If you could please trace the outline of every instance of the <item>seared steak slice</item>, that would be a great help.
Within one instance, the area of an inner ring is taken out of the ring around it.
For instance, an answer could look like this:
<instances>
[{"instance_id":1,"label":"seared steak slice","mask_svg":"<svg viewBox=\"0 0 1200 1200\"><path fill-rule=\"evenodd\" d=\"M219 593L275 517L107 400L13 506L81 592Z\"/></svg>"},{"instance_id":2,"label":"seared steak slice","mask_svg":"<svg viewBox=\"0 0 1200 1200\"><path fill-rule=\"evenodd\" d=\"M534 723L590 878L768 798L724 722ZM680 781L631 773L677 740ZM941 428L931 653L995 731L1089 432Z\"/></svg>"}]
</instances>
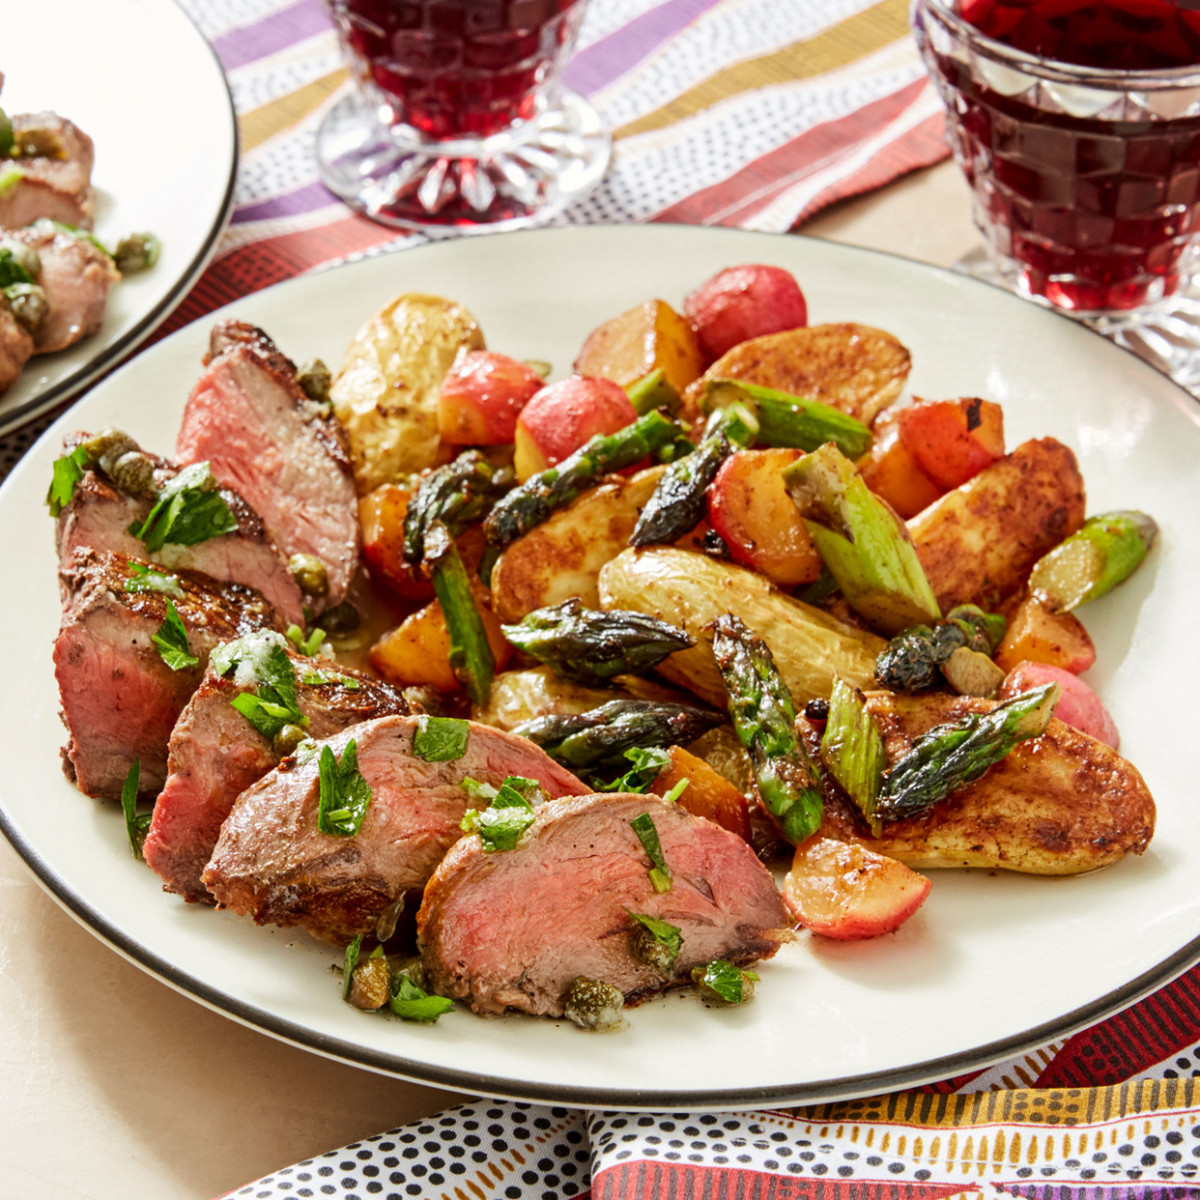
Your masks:
<instances>
[{"instance_id":1,"label":"seared steak slice","mask_svg":"<svg viewBox=\"0 0 1200 1200\"><path fill-rule=\"evenodd\" d=\"M164 890L179 893L191 901L213 902L201 881L201 875L212 854L223 824L239 794L280 763L271 741L230 705L235 696L255 689L255 680L219 677L211 664L202 683L192 696L170 735L167 781L156 802L143 853L146 862L165 880ZM401 693L389 685L327 659L306 657L287 651L296 673L298 708L308 720L307 734L316 739L327 738L351 725L382 716L409 712ZM272 632L250 636L270 640L286 647L285 639Z\"/></svg>"},{"instance_id":2,"label":"seared steak slice","mask_svg":"<svg viewBox=\"0 0 1200 1200\"><path fill-rule=\"evenodd\" d=\"M326 408L308 398L298 385L295 367L262 331L241 322L225 321L214 327L206 369L189 396L177 442L177 459L184 464L208 459L217 480L239 492L262 517L270 534L286 555L311 554L324 564L328 579L328 594L311 600L315 612L343 601L358 562L359 528L356 492L340 430Z\"/></svg>"},{"instance_id":3,"label":"seared steak slice","mask_svg":"<svg viewBox=\"0 0 1200 1200\"><path fill-rule=\"evenodd\" d=\"M32 337L24 327L17 321L7 304L0 303L0 394L4 393L16 380L34 351L34 342Z\"/></svg>"},{"instance_id":4,"label":"seared steak slice","mask_svg":"<svg viewBox=\"0 0 1200 1200\"><path fill-rule=\"evenodd\" d=\"M238 797L202 879L222 907L253 916L258 924L300 925L316 936L345 945L357 934L372 932L384 911L407 891L422 888L447 850L460 836L459 823L472 802L460 784L468 777L498 786L510 774L535 779L551 797L584 794L587 787L529 741L473 722L464 756L449 762L427 762L413 754L413 736L420 718L396 716L371 721L341 732L325 742L340 759L349 740L356 741L358 767L373 795L358 834L346 837L324 834L317 829L318 755L302 753L289 759Z\"/></svg>"},{"instance_id":5,"label":"seared steak slice","mask_svg":"<svg viewBox=\"0 0 1200 1200\"><path fill-rule=\"evenodd\" d=\"M42 217L86 228L91 228L93 213L93 193L91 182L94 154L93 140L70 121L51 111L32 114L16 114L11 117L15 147L29 150L10 162L25 174L18 185L0 197L0 227L20 228ZM55 147L54 154L37 153L51 144Z\"/></svg>"},{"instance_id":6,"label":"seared steak slice","mask_svg":"<svg viewBox=\"0 0 1200 1200\"><path fill-rule=\"evenodd\" d=\"M237 493L225 487L219 490L239 524L236 530L190 546L170 542L152 554L128 529L133 522L143 523L153 504L149 497L132 495L120 489L100 468L86 469L69 504L61 511L55 533L61 562L67 561L77 549L89 547L152 561L172 570L177 567L203 572L222 582L239 583L257 590L287 621L303 625L303 598L281 551L267 534L261 519ZM154 463L154 483L160 490L178 474L179 469L162 457L147 455ZM77 433L64 440L66 451L89 440L90 434Z\"/></svg>"},{"instance_id":7,"label":"seared steak slice","mask_svg":"<svg viewBox=\"0 0 1200 1200\"><path fill-rule=\"evenodd\" d=\"M48 313L34 332L35 354L51 353L65 348L95 332L102 322L109 288L120 277L110 257L88 241L53 229L36 227L6 231L5 242L20 242L36 251L40 261L40 270L36 280L46 294Z\"/></svg>"},{"instance_id":8,"label":"seared steak slice","mask_svg":"<svg viewBox=\"0 0 1200 1200\"><path fill-rule=\"evenodd\" d=\"M629 1000L689 981L691 969L721 957L739 964L774 955L791 926L772 876L742 838L653 795L600 794L543 806L514 850L485 853L478 835L467 836L451 849L428 883L418 918L419 946L433 992L468 1001L476 1013L498 1013L510 1008L537 1015L563 1016L565 994L580 975L617 986ZM674 925L682 931L682 949L674 969L666 973L640 959L633 950L637 924L628 913L645 914ZM657 894L649 878L650 861L630 822L644 812L651 815L673 883L668 892Z\"/></svg>"},{"instance_id":9,"label":"seared steak slice","mask_svg":"<svg viewBox=\"0 0 1200 1200\"><path fill-rule=\"evenodd\" d=\"M197 572L176 571L179 591L171 596L158 591L129 591L139 578L136 559L80 548L59 570L67 599L53 656L64 720L71 738L64 752L64 770L86 794L115 799L135 758L140 762L140 790L145 796L157 793L166 776L168 740L176 720L201 679L210 650L219 643L259 629L280 628L280 619L258 594L237 584L221 584ZM168 603L173 603L185 628L189 651L200 660L198 666L172 671L152 640L168 615Z\"/></svg>"}]
</instances>

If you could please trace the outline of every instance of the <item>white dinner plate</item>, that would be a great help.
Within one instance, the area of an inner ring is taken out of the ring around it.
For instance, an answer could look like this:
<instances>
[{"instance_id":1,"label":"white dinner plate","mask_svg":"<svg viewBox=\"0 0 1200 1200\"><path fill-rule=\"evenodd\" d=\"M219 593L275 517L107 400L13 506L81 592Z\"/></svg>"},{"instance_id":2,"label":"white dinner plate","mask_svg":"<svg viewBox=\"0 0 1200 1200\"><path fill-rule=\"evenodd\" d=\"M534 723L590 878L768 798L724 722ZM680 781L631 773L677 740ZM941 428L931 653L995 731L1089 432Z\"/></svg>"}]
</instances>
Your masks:
<instances>
[{"instance_id":1,"label":"white dinner plate","mask_svg":"<svg viewBox=\"0 0 1200 1200\"><path fill-rule=\"evenodd\" d=\"M170 453L184 399L197 373L212 319L196 322L121 368L50 429L0 489L0 555L8 581L0 600L7 647L0 707L2 825L6 834L48 889L94 932L163 981L229 1016L292 1043L368 1068L463 1091L606 1107L728 1107L847 1098L954 1075L1064 1035L1130 1003L1200 959L1200 737L1197 732L1200 639L1191 627L1200 580L1200 407L1160 375L1080 326L973 280L894 257L808 239L689 227L645 226L567 228L439 242L294 280L238 302L225 311L265 327L289 356L338 362L352 334L371 312L401 291L436 292L463 302L479 318L491 347L521 358L549 360L561 376L593 326L655 295L678 306L685 292L725 265L760 260L792 269L808 296L811 322L854 320L891 330L913 351L910 393L926 397L983 396L1003 404L1009 446L1033 436L1056 435L1078 453L1088 485L1090 511L1135 506L1156 515L1163 534L1145 567L1123 587L1083 611L1100 656L1088 677L1109 704L1130 759L1142 770L1159 803L1159 830L1148 852L1092 875L1059 879L967 871L936 871L930 900L896 935L843 945L804 935L762 968L757 998L742 1009L711 1011L690 994L675 993L631 1011L627 1030L601 1037L567 1024L512 1016L484 1021L459 1008L430 1028L357 1012L341 1002L334 953L298 932L266 928L160 893L156 877L132 857L117 807L88 800L63 780L58 753L64 739L50 659L59 611L51 523L42 502L63 434L76 428L124 427L150 449Z\"/></svg>"},{"instance_id":2,"label":"white dinner plate","mask_svg":"<svg viewBox=\"0 0 1200 1200\"><path fill-rule=\"evenodd\" d=\"M77 393L165 320L189 290L209 260L232 207L237 157L237 133L233 108L221 68L204 38L173 0L52 0L33 9L23 0L0 0L0 27L13 32L1 69L5 78L0 104L8 114L52 110L74 121L95 140L95 233L110 249L126 233L148 231L160 237L163 251L155 268L117 283L111 290L102 325L94 335L61 352L31 359L14 385L0 397L0 433L13 429Z\"/></svg>"}]
</instances>

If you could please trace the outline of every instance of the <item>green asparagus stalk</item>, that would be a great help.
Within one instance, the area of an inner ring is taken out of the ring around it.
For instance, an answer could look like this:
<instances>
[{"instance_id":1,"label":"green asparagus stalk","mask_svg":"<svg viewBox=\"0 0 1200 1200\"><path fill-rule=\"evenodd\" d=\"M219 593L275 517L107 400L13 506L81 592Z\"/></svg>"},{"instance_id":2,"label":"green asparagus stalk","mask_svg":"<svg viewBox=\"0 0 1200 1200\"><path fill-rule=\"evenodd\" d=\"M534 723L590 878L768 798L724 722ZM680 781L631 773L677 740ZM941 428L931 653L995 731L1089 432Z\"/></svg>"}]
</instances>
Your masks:
<instances>
[{"instance_id":1,"label":"green asparagus stalk","mask_svg":"<svg viewBox=\"0 0 1200 1200\"><path fill-rule=\"evenodd\" d=\"M517 726L513 732L533 741L559 762L573 768L626 767L625 751L632 748L687 744L722 722L722 716L712 711L675 703L634 700L614 700L582 714L557 714L533 719Z\"/></svg>"},{"instance_id":2,"label":"green asparagus stalk","mask_svg":"<svg viewBox=\"0 0 1200 1200\"><path fill-rule=\"evenodd\" d=\"M742 404L735 403L713 413L706 426L705 434L693 454L670 463L659 480L654 492L644 507L630 539L630 544L636 547L673 542L695 526L704 515L708 488L722 464L735 448L753 445L759 426L752 413Z\"/></svg>"},{"instance_id":3,"label":"green asparagus stalk","mask_svg":"<svg viewBox=\"0 0 1200 1200\"><path fill-rule=\"evenodd\" d=\"M557 465L533 476L498 502L483 523L490 544L504 547L544 521L554 512L570 503L586 488L597 482L603 475L635 464L675 438L679 430L675 422L655 411L639 418L630 425L611 435L598 435Z\"/></svg>"},{"instance_id":4,"label":"green asparagus stalk","mask_svg":"<svg viewBox=\"0 0 1200 1200\"><path fill-rule=\"evenodd\" d=\"M829 443L784 469L783 480L825 565L838 582L849 605L870 622L891 635L913 624L928 624L941 618L938 605L903 521L887 505L872 494L849 461Z\"/></svg>"},{"instance_id":5,"label":"green asparagus stalk","mask_svg":"<svg viewBox=\"0 0 1200 1200\"><path fill-rule=\"evenodd\" d=\"M768 645L730 613L716 619L713 651L728 694L728 710L737 736L751 756L756 786L764 806L788 841L797 844L818 830L823 809L819 772L795 733L795 708L790 692L780 676Z\"/></svg>"},{"instance_id":6,"label":"green asparagus stalk","mask_svg":"<svg viewBox=\"0 0 1200 1200\"><path fill-rule=\"evenodd\" d=\"M1064 612L1102 596L1130 576L1142 562L1156 539L1158 528L1156 522L1146 514L1136 511L1120 511L1091 516L1078 531L1067 538L1035 564L1029 579L1029 590L1037 600L1052 611Z\"/></svg>"},{"instance_id":7,"label":"green asparagus stalk","mask_svg":"<svg viewBox=\"0 0 1200 1200\"><path fill-rule=\"evenodd\" d=\"M792 447L812 451L831 441L849 458L856 459L865 453L871 444L871 431L861 421L829 405L738 380L717 378L707 381L700 406L707 412L739 401L755 412L760 426L757 444L765 446Z\"/></svg>"},{"instance_id":8,"label":"green asparagus stalk","mask_svg":"<svg viewBox=\"0 0 1200 1200\"><path fill-rule=\"evenodd\" d=\"M910 751L887 772L874 813L880 821L894 821L918 815L957 789L977 779L1012 750L1021 741L1044 733L1060 696L1059 684L1049 684L999 704L988 712L970 714L962 719L934 727L915 741Z\"/></svg>"},{"instance_id":9,"label":"green asparagus stalk","mask_svg":"<svg viewBox=\"0 0 1200 1200\"><path fill-rule=\"evenodd\" d=\"M657 409L663 409L672 414L677 413L681 406L681 397L673 385L668 381L662 368L658 367L627 386L625 390L635 411L641 416Z\"/></svg>"},{"instance_id":10,"label":"green asparagus stalk","mask_svg":"<svg viewBox=\"0 0 1200 1200\"><path fill-rule=\"evenodd\" d=\"M603 684L620 674L645 672L672 653L694 645L694 639L682 629L639 612L619 610L603 611L585 609L577 596L557 605L538 609L528 614L520 623L501 626L509 642L538 660L551 666L559 676L586 684Z\"/></svg>"},{"instance_id":11,"label":"green asparagus stalk","mask_svg":"<svg viewBox=\"0 0 1200 1200\"><path fill-rule=\"evenodd\" d=\"M514 482L511 470L495 466L479 450L468 450L459 455L454 461L432 471L423 479L408 506L404 526L404 559L414 565L423 559L426 532L433 521L441 521L453 537L457 535L469 524L483 515Z\"/></svg>"},{"instance_id":12,"label":"green asparagus stalk","mask_svg":"<svg viewBox=\"0 0 1200 1200\"><path fill-rule=\"evenodd\" d=\"M829 711L820 747L821 762L871 825L873 832L878 836L881 826L875 815L886 759L883 737L874 719L867 709L862 693L839 678L835 681L829 701Z\"/></svg>"},{"instance_id":13,"label":"green asparagus stalk","mask_svg":"<svg viewBox=\"0 0 1200 1200\"><path fill-rule=\"evenodd\" d=\"M438 519L429 525L424 537L424 555L431 572L435 593L446 621L450 644L449 657L451 668L474 703L486 704L495 672L495 662L475 600L470 580L456 546L445 525Z\"/></svg>"}]
</instances>

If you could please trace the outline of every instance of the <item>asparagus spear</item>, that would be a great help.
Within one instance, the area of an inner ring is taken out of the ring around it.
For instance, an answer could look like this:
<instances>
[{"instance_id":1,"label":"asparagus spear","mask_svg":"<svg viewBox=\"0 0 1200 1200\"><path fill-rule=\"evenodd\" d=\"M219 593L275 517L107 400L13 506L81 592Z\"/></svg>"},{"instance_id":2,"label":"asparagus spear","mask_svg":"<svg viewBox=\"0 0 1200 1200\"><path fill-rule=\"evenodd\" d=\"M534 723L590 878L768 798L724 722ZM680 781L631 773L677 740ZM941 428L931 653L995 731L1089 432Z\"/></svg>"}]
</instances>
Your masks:
<instances>
[{"instance_id":1,"label":"asparagus spear","mask_svg":"<svg viewBox=\"0 0 1200 1200\"><path fill-rule=\"evenodd\" d=\"M635 464L675 438L678 432L677 424L657 411L649 413L612 435L598 435L557 465L533 476L498 502L483 523L490 544L503 547L547 519L554 511L567 505L603 475Z\"/></svg>"},{"instance_id":2,"label":"asparagus spear","mask_svg":"<svg viewBox=\"0 0 1200 1200\"><path fill-rule=\"evenodd\" d=\"M987 712L970 714L959 720L939 725L922 735L886 775L874 814L880 821L894 821L918 815L943 798L983 775L990 767L1001 760L1020 741L1043 734L1061 694L1059 684L1049 684L1005 701Z\"/></svg>"},{"instance_id":3,"label":"asparagus spear","mask_svg":"<svg viewBox=\"0 0 1200 1200\"><path fill-rule=\"evenodd\" d=\"M457 535L471 522L483 515L514 482L512 471L493 465L479 450L468 450L459 455L454 461L432 471L423 479L409 503L404 522L404 559L414 565L423 559L426 532L433 521L440 520L452 535Z\"/></svg>"},{"instance_id":4,"label":"asparagus spear","mask_svg":"<svg viewBox=\"0 0 1200 1200\"><path fill-rule=\"evenodd\" d=\"M760 426L757 442L765 446L794 447L812 451L831 441L849 458L856 459L866 452L872 442L869 428L859 420L831 406L739 380L717 378L707 381L701 405L707 412L739 401L755 412Z\"/></svg>"},{"instance_id":5,"label":"asparagus spear","mask_svg":"<svg viewBox=\"0 0 1200 1200\"><path fill-rule=\"evenodd\" d=\"M788 841L797 844L818 830L823 809L819 772L795 733L795 711L791 694L779 674L768 645L731 613L716 618L713 651L727 691L729 714L740 741L751 756L757 789L764 805Z\"/></svg>"},{"instance_id":6,"label":"asparagus spear","mask_svg":"<svg viewBox=\"0 0 1200 1200\"><path fill-rule=\"evenodd\" d=\"M424 534L424 555L431 572L435 593L446 621L450 643L449 660L452 669L474 703L486 704L495 672L495 662L475 600L470 580L456 546L445 525L439 520L434 520Z\"/></svg>"},{"instance_id":7,"label":"asparagus spear","mask_svg":"<svg viewBox=\"0 0 1200 1200\"><path fill-rule=\"evenodd\" d=\"M577 596L557 605L538 609L528 614L520 623L501 626L504 634L513 645L550 666L562 677L586 684L605 683L617 674L644 672L672 653L694 645L694 639L682 629L639 612L616 610L602 612L584 608Z\"/></svg>"},{"instance_id":8,"label":"asparagus spear","mask_svg":"<svg viewBox=\"0 0 1200 1200\"><path fill-rule=\"evenodd\" d=\"M1140 565L1156 539L1158 526L1150 516L1137 511L1120 511L1091 516L1078 531L1067 538L1035 564L1029 579L1029 592L1051 611L1062 612L1102 596L1130 576Z\"/></svg>"},{"instance_id":9,"label":"asparagus spear","mask_svg":"<svg viewBox=\"0 0 1200 1200\"><path fill-rule=\"evenodd\" d=\"M707 490L725 459L732 453L734 448L753 445L759 425L751 412L743 404L735 403L713 413L707 424L705 433L694 453L669 464L641 513L629 542L634 547L673 542L697 524L705 513Z\"/></svg>"},{"instance_id":10,"label":"asparagus spear","mask_svg":"<svg viewBox=\"0 0 1200 1200\"><path fill-rule=\"evenodd\" d=\"M879 823L875 815L886 758L883 736L866 706L862 693L839 678L835 680L829 703L829 711L820 747L821 760L825 767L867 819L876 835L880 832Z\"/></svg>"},{"instance_id":11,"label":"asparagus spear","mask_svg":"<svg viewBox=\"0 0 1200 1200\"><path fill-rule=\"evenodd\" d=\"M721 714L690 706L659 701L614 700L582 714L556 714L527 721L514 728L514 733L527 737L558 761L573 768L626 767L625 751L634 747L649 747L688 743L722 722Z\"/></svg>"},{"instance_id":12,"label":"asparagus spear","mask_svg":"<svg viewBox=\"0 0 1200 1200\"><path fill-rule=\"evenodd\" d=\"M939 620L940 611L905 525L889 506L872 494L849 461L832 444L808 454L784 470L783 479L826 566L837 581L851 607L887 633L895 633L911 625Z\"/></svg>"},{"instance_id":13,"label":"asparagus spear","mask_svg":"<svg viewBox=\"0 0 1200 1200\"><path fill-rule=\"evenodd\" d=\"M635 410L640 416L657 409L664 409L673 414L677 412L681 405L681 398L678 392L667 379L662 368L658 367L627 386L625 390Z\"/></svg>"}]
</instances>

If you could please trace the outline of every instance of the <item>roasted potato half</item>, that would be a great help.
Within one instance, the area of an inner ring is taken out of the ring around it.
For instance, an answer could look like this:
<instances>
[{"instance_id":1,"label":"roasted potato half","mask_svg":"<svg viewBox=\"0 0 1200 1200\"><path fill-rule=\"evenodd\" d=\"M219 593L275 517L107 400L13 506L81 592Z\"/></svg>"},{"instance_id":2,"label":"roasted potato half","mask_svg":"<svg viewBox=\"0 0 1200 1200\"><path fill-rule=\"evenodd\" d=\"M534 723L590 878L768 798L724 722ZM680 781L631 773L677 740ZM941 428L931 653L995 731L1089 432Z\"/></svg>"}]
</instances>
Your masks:
<instances>
[{"instance_id":1,"label":"roasted potato half","mask_svg":"<svg viewBox=\"0 0 1200 1200\"><path fill-rule=\"evenodd\" d=\"M1053 438L1026 441L961 486L947 493L906 523L927 578L943 611L956 604L973 603L990 610L1020 591L1037 560L1082 525L1085 515L1084 483L1072 451Z\"/></svg>"},{"instance_id":2,"label":"roasted potato half","mask_svg":"<svg viewBox=\"0 0 1200 1200\"><path fill-rule=\"evenodd\" d=\"M899 398L911 367L911 354L892 334L853 322L810 326L755 338L739 344L716 361L685 393L685 413L694 418L701 409L705 380L723 378L739 380L828 404L870 425L876 416Z\"/></svg>"},{"instance_id":3,"label":"roasted potato half","mask_svg":"<svg viewBox=\"0 0 1200 1200\"><path fill-rule=\"evenodd\" d=\"M360 495L402 476L435 465L440 450L438 403L442 381L459 352L485 349L484 338L474 317L461 305L436 296L412 293L400 295L368 320L355 336L332 385L331 395L335 413L347 433L356 484Z\"/></svg>"},{"instance_id":4,"label":"roasted potato half","mask_svg":"<svg viewBox=\"0 0 1200 1200\"><path fill-rule=\"evenodd\" d=\"M797 705L830 694L835 674L858 688L872 685L875 658L886 644L882 639L841 622L783 593L761 575L690 551L657 546L640 551L626 550L606 565L599 575L599 598L603 609L634 609L683 627L698 641L695 647L669 655L655 670L718 708L726 706L726 692L713 656L711 623L720 615L732 612L766 641Z\"/></svg>"},{"instance_id":5,"label":"roasted potato half","mask_svg":"<svg viewBox=\"0 0 1200 1200\"><path fill-rule=\"evenodd\" d=\"M608 481L581 494L574 502L508 546L494 566L490 580L494 609L503 622L514 623L536 608L556 604L577 595L586 607L599 608L597 583L601 567L627 547L641 509L653 492L664 467L650 467L631 477L611 476Z\"/></svg>"}]
</instances>

